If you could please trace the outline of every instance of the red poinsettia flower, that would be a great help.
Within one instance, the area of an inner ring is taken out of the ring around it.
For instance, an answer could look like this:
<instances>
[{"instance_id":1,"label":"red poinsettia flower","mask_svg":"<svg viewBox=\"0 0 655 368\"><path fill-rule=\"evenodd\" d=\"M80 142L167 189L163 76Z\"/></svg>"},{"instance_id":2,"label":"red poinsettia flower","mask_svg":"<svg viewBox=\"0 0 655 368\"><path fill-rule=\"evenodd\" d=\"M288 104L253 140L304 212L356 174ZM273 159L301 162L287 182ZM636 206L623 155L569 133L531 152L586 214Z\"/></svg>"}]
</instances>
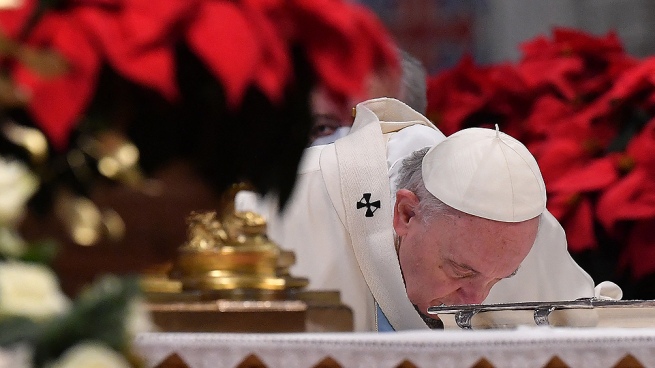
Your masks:
<instances>
[{"instance_id":1,"label":"red poinsettia flower","mask_svg":"<svg viewBox=\"0 0 655 368\"><path fill-rule=\"evenodd\" d=\"M95 90L99 65L106 63L126 79L157 92L174 103L179 93L176 78L176 48L180 42L185 42L225 89L227 102L234 107L238 107L247 88L251 86L258 88L272 101L279 102L293 75L291 54L297 45L302 49L318 75L319 81L333 94L344 97L355 95L363 90L365 78L382 65L399 71L397 52L390 37L371 12L362 7L339 0L253 0L231 1L205 0L128 0L71 0L64 10L46 12L27 35L31 45L51 49L65 58L70 68L62 75L48 79L29 66L20 64L12 71L12 76L33 95L28 107L38 124L50 138L56 148L64 147L71 131L77 124ZM0 29L9 34L17 34L33 10L35 1L29 1L14 13L0 13ZM15 13L22 16L10 18Z\"/></svg>"},{"instance_id":2,"label":"red poinsettia flower","mask_svg":"<svg viewBox=\"0 0 655 368\"><path fill-rule=\"evenodd\" d=\"M465 56L456 67L428 79L428 99L427 116L447 135L468 126L485 126L492 127L497 123L504 132L518 138L524 133L523 122L528 112L533 95L522 78L513 66L509 64L503 64L486 67L475 66L470 56Z\"/></svg>"},{"instance_id":3,"label":"red poinsettia flower","mask_svg":"<svg viewBox=\"0 0 655 368\"><path fill-rule=\"evenodd\" d=\"M88 3L84 2L70 11L70 15L82 23L89 38L97 47L100 53L109 65L126 78L136 83L155 90L170 100L175 99L178 93L175 78L175 62L172 48L176 40L175 33L185 19L190 18L197 1L165 0L155 2L144 0L121 1L118 7L99 6L93 1Z\"/></svg>"},{"instance_id":4,"label":"red poinsettia flower","mask_svg":"<svg viewBox=\"0 0 655 368\"><path fill-rule=\"evenodd\" d=\"M482 112L483 117L486 113L490 117L488 123L491 125L497 123L504 132L518 139L523 140L526 132L524 127L526 117L529 113L534 96L522 77L512 65L508 64L499 64L483 68L486 72L491 92L487 103Z\"/></svg>"},{"instance_id":5,"label":"red poinsettia flower","mask_svg":"<svg viewBox=\"0 0 655 368\"><path fill-rule=\"evenodd\" d=\"M94 46L86 36L86 30L73 18L61 13L53 12L44 15L29 35L26 44L37 49L54 50L66 60L66 73L51 76L20 63L15 63L11 73L13 80L17 86L27 92L29 99L28 110L32 115L40 128L47 133L54 147L60 149L64 147L67 142L69 133L81 117L84 110L90 101L94 90L100 63L100 56Z\"/></svg>"},{"instance_id":6,"label":"red poinsettia flower","mask_svg":"<svg viewBox=\"0 0 655 368\"><path fill-rule=\"evenodd\" d=\"M571 80L573 79L574 75L581 73L584 67L583 61L575 57L568 57L564 58L529 60L524 60L518 67L519 72L530 89L546 89L551 86L564 97L569 100L574 100L577 95L577 91Z\"/></svg>"},{"instance_id":7,"label":"red poinsettia flower","mask_svg":"<svg viewBox=\"0 0 655 368\"><path fill-rule=\"evenodd\" d=\"M633 138L628 146L623 162L627 162L629 173L619 182L604 192L598 202L597 213L599 221L608 229L613 230L619 221L639 220L655 218L655 119L652 119L639 135Z\"/></svg>"},{"instance_id":8,"label":"red poinsettia flower","mask_svg":"<svg viewBox=\"0 0 655 368\"><path fill-rule=\"evenodd\" d=\"M567 235L568 249L573 252L578 252L590 249L594 249L598 246L594 231L593 206L588 194L571 192L573 193L561 193L548 195L548 210L559 220Z\"/></svg>"},{"instance_id":9,"label":"red poinsettia flower","mask_svg":"<svg viewBox=\"0 0 655 368\"><path fill-rule=\"evenodd\" d=\"M532 88L539 89L553 89L565 99L571 101L592 98L601 93L610 86L616 76L636 63L634 59L626 55L620 42L614 33L609 33L604 38L595 37L580 31L566 28L556 28L553 33L553 40L550 41L543 37L539 37L522 45L523 57L518 66L521 74Z\"/></svg>"},{"instance_id":10,"label":"red poinsettia flower","mask_svg":"<svg viewBox=\"0 0 655 368\"><path fill-rule=\"evenodd\" d=\"M631 107L642 108L646 111L650 111L655 105L655 100L649 99L655 91L655 57L651 57L629 69L616 78L611 88L604 94L594 101L589 104L585 109L576 119L589 126L596 125L600 121L613 119L624 110ZM613 125L618 129L621 122L614 124L606 121L605 123ZM616 135L616 129L613 134Z\"/></svg>"},{"instance_id":11,"label":"red poinsettia flower","mask_svg":"<svg viewBox=\"0 0 655 368\"><path fill-rule=\"evenodd\" d=\"M645 93L652 92L655 86L655 57L651 57L646 59L631 69L625 71L615 82L612 88L607 94L606 98L612 102L613 106L621 106L626 103L634 101L635 98Z\"/></svg>"},{"instance_id":12,"label":"red poinsettia flower","mask_svg":"<svg viewBox=\"0 0 655 368\"><path fill-rule=\"evenodd\" d=\"M628 236L621 253L619 264L621 270L628 270L633 279L638 280L643 277L655 273L655 262L652 261L655 259L655 232L652 230L655 226L655 218L652 217L644 220L635 221L632 225Z\"/></svg>"},{"instance_id":13,"label":"red poinsettia flower","mask_svg":"<svg viewBox=\"0 0 655 368\"><path fill-rule=\"evenodd\" d=\"M569 249L574 253L597 248L598 224L602 231L624 243L625 250L621 257L622 265L632 268L633 275L638 278L655 271L655 261L641 255L655 254L655 242L652 235L645 232L655 219L655 120L645 123L655 115L655 57L639 60L626 55L620 42L613 32L599 38L573 29L560 28L554 30L552 38L539 37L522 45L523 58L514 65L475 67L469 57L464 59L454 68L430 77L428 87L428 106L432 116L448 134L464 127L486 124L485 118L494 120L524 142L539 163L548 193L548 208L566 230Z\"/></svg>"},{"instance_id":14,"label":"red poinsettia flower","mask_svg":"<svg viewBox=\"0 0 655 368\"><path fill-rule=\"evenodd\" d=\"M524 121L523 128L529 132L531 138L538 142L548 139L569 138L580 140L589 139L589 130L585 128L584 124L581 125L578 121L571 118L578 113L576 106L571 102L558 97L550 93L546 93L535 98L528 116ZM536 143L528 140L527 145Z\"/></svg>"},{"instance_id":15,"label":"red poinsettia flower","mask_svg":"<svg viewBox=\"0 0 655 368\"><path fill-rule=\"evenodd\" d=\"M455 67L428 79L427 84L428 103L427 112L428 117L435 123L444 134L449 135L461 129L466 119L487 104L492 93L492 87L485 70L475 66L471 56L465 56Z\"/></svg>"},{"instance_id":16,"label":"red poinsettia flower","mask_svg":"<svg viewBox=\"0 0 655 368\"><path fill-rule=\"evenodd\" d=\"M308 48L308 55L320 77L331 92L344 96L363 93L364 82L369 73L384 68L388 71L399 70L396 50L383 26L371 12L360 6L347 7L342 4L335 4L329 0L295 0L296 6L293 13L298 25L297 32L300 42ZM394 72L387 77L398 78L400 73Z\"/></svg>"},{"instance_id":17,"label":"red poinsettia flower","mask_svg":"<svg viewBox=\"0 0 655 368\"><path fill-rule=\"evenodd\" d=\"M604 189L616 181L618 177L614 158L608 157L594 158L590 153L589 148L576 139L567 137L548 140L535 150L535 156L539 163L548 193L548 209L561 223L566 231L570 250L577 251L593 248L597 245L593 228L594 214L591 195Z\"/></svg>"},{"instance_id":18,"label":"red poinsettia flower","mask_svg":"<svg viewBox=\"0 0 655 368\"><path fill-rule=\"evenodd\" d=\"M200 3L201 8L189 24L185 36L187 42L191 48L206 64L212 73L224 83L228 102L233 106L238 105L247 87L256 83L273 100L279 100L286 81L291 73L290 60L286 47L288 35L280 34L268 13L276 9L257 8L247 3L204 1ZM215 21L222 18L226 20L221 22Z\"/></svg>"},{"instance_id":19,"label":"red poinsettia flower","mask_svg":"<svg viewBox=\"0 0 655 368\"><path fill-rule=\"evenodd\" d=\"M38 0L24 0L18 3L21 6L11 7L7 7L0 9L0 33L3 35L15 40L18 39L26 24L30 17L36 9Z\"/></svg>"},{"instance_id":20,"label":"red poinsettia flower","mask_svg":"<svg viewBox=\"0 0 655 368\"><path fill-rule=\"evenodd\" d=\"M576 252L595 248L597 244L594 228L595 215L592 199L596 193L600 192L611 185L618 179L618 175L613 157L602 157L570 170L547 185L548 195L548 208L560 221L566 231L570 250Z\"/></svg>"}]
</instances>

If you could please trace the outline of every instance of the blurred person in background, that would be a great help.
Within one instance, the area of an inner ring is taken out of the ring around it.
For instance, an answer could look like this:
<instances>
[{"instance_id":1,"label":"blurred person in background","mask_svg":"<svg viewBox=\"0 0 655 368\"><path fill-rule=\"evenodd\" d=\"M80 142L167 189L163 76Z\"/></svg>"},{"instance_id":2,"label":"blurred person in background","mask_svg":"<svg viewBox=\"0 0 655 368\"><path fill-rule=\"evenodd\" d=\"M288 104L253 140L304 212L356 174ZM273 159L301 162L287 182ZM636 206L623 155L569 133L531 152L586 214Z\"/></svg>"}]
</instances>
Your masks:
<instances>
[{"instance_id":1,"label":"blurred person in background","mask_svg":"<svg viewBox=\"0 0 655 368\"><path fill-rule=\"evenodd\" d=\"M398 49L401 63L401 77L399 81L391 72L379 72L370 77L363 95L345 103L339 103L338 99L330 94L324 87L319 86L311 92L311 105L314 121L310 134L310 146L328 144L348 134L353 122L353 113L351 109L358 103L370 99L380 97L391 97L399 99L419 113L424 114L427 107L426 84L427 72L421 61L402 49Z\"/></svg>"}]
</instances>

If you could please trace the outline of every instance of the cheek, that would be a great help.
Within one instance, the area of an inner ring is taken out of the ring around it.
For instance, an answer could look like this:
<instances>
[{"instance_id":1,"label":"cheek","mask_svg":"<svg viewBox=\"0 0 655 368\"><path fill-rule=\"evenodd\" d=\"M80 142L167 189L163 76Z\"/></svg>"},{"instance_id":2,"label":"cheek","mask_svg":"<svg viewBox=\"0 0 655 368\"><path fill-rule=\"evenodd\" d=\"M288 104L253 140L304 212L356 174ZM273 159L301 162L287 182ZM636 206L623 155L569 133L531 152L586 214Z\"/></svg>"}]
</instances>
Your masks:
<instances>
[{"instance_id":1,"label":"cheek","mask_svg":"<svg viewBox=\"0 0 655 368\"><path fill-rule=\"evenodd\" d=\"M405 238L400 247L398 257L407 292L411 300L413 296L418 290L417 286L420 284L419 278L421 264L414 245L411 238Z\"/></svg>"},{"instance_id":2,"label":"cheek","mask_svg":"<svg viewBox=\"0 0 655 368\"><path fill-rule=\"evenodd\" d=\"M417 239L407 238L400 247L399 256L400 266L402 270L406 287L407 294L411 302L415 304L423 304L431 301L436 298L440 297L444 293L443 286L447 284L445 275L440 264L437 262L437 258L434 252L425 252L426 248L415 242Z\"/></svg>"}]
</instances>

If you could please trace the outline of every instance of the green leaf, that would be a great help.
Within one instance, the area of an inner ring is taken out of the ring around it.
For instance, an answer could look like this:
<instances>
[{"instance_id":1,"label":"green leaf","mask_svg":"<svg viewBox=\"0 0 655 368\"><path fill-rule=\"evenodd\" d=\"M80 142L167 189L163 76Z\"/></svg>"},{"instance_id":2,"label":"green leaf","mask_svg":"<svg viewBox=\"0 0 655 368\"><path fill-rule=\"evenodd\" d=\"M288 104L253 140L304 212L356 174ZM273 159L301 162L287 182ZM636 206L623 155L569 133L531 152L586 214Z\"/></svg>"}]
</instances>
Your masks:
<instances>
[{"instance_id":1,"label":"green leaf","mask_svg":"<svg viewBox=\"0 0 655 368\"><path fill-rule=\"evenodd\" d=\"M36 322L26 317L14 317L6 319L0 320L0 346L8 346L20 342L31 344L37 341L38 337L42 334L43 325Z\"/></svg>"},{"instance_id":2,"label":"green leaf","mask_svg":"<svg viewBox=\"0 0 655 368\"><path fill-rule=\"evenodd\" d=\"M136 278L121 278L110 276L106 276L96 282L88 289L81 293L74 303L70 313L54 320L44 328L44 332L35 346L34 362L37 367L57 358L70 347L82 341L93 340L103 342L112 348L120 352L125 351L129 343L126 328L126 323L131 302L141 293Z\"/></svg>"},{"instance_id":3,"label":"green leaf","mask_svg":"<svg viewBox=\"0 0 655 368\"><path fill-rule=\"evenodd\" d=\"M46 239L30 243L26 251L19 259L26 262L41 263L39 264L51 265L53 262L58 251L58 243L54 240Z\"/></svg>"}]
</instances>

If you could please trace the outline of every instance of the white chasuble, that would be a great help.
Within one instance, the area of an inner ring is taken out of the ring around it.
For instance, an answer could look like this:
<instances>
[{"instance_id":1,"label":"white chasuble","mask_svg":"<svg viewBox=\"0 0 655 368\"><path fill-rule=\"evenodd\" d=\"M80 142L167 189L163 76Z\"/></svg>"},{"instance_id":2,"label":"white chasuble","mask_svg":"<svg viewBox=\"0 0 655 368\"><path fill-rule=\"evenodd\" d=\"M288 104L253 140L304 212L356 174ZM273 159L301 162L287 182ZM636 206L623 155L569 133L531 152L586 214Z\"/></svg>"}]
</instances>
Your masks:
<instances>
[{"instance_id":1,"label":"white chasuble","mask_svg":"<svg viewBox=\"0 0 655 368\"><path fill-rule=\"evenodd\" d=\"M343 302L353 310L356 331L376 331L376 301L395 330L422 329L428 328L408 300L395 250L392 220L395 197L395 177L402 158L416 150L436 144L445 137L426 118L397 100L382 98L358 104L355 122L350 133L333 144L308 148L303 157L292 197L282 213L278 212L275 197L253 200L252 196L237 197L237 210L253 210L268 218L268 236L283 248L295 252L297 261L291 270L293 276L309 278L311 290L339 290ZM566 248L566 240L562 228L547 211L542 217L535 245L515 276L501 281L494 286L486 302L547 301L566 300L594 296L594 285L590 276L574 262Z\"/></svg>"}]
</instances>

